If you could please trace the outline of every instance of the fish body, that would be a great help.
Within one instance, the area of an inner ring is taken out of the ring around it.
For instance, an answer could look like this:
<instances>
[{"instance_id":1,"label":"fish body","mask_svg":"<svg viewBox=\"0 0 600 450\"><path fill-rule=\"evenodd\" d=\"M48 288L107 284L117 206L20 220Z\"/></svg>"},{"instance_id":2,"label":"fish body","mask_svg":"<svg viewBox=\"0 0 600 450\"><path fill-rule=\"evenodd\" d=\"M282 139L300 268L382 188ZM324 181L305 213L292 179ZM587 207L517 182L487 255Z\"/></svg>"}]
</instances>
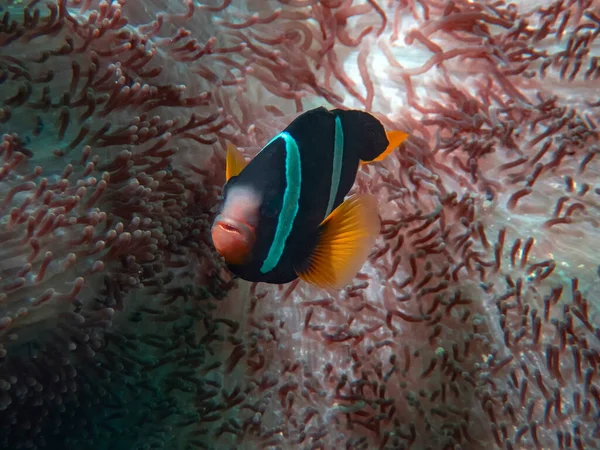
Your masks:
<instances>
[{"instance_id":1,"label":"fish body","mask_svg":"<svg viewBox=\"0 0 600 450\"><path fill-rule=\"evenodd\" d=\"M248 281L284 284L300 277L320 287L340 288L350 281L365 261L379 232L380 226L376 202L372 196L364 195L345 198L354 183L360 163L382 159L408 136L401 132L386 133L381 123L373 115L357 110L328 109L321 107L302 113L280 133L271 139L248 164L234 146L229 146L227 158L227 180L223 193L223 206L213 225L212 231L213 243L234 274Z\"/></svg>"}]
</instances>

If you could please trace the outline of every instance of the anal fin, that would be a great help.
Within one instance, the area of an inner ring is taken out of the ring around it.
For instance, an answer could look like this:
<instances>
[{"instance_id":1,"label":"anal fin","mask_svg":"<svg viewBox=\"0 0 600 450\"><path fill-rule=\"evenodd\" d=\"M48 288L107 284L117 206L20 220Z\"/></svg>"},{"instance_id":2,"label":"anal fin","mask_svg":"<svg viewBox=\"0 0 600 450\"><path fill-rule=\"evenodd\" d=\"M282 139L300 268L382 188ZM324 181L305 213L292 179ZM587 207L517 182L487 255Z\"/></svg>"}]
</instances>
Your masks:
<instances>
[{"instance_id":1,"label":"anal fin","mask_svg":"<svg viewBox=\"0 0 600 450\"><path fill-rule=\"evenodd\" d=\"M340 289L351 282L366 260L380 231L380 224L377 201L373 195L356 195L348 198L339 206L321 223L319 239L316 247L308 259L306 268L297 272L298 276L305 281L322 288Z\"/></svg>"},{"instance_id":2,"label":"anal fin","mask_svg":"<svg viewBox=\"0 0 600 450\"><path fill-rule=\"evenodd\" d=\"M232 144L228 142L227 146L226 165L226 180L228 181L231 177L236 176L246 167L247 163L244 158L240 151Z\"/></svg>"},{"instance_id":3,"label":"anal fin","mask_svg":"<svg viewBox=\"0 0 600 450\"><path fill-rule=\"evenodd\" d=\"M361 161L360 165L381 161L384 159L400 145L409 135L407 133L399 131L390 131L385 133L389 143L385 151L372 161Z\"/></svg>"}]
</instances>

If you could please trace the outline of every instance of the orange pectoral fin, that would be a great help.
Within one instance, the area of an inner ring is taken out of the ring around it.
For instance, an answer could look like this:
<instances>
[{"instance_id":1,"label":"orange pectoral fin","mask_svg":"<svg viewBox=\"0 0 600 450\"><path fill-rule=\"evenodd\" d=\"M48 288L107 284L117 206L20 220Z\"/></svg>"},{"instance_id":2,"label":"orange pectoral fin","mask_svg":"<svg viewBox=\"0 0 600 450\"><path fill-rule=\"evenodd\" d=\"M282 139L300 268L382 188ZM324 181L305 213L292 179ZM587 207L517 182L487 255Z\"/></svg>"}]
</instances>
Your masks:
<instances>
[{"instance_id":1,"label":"orange pectoral fin","mask_svg":"<svg viewBox=\"0 0 600 450\"><path fill-rule=\"evenodd\" d=\"M298 276L305 281L322 288L340 289L351 282L366 260L380 231L380 224L377 201L373 195L355 195L347 199L330 214L323 222L320 227L321 232L317 246L309 258L308 267L298 272Z\"/></svg>"},{"instance_id":2,"label":"orange pectoral fin","mask_svg":"<svg viewBox=\"0 0 600 450\"><path fill-rule=\"evenodd\" d=\"M244 158L240 151L232 144L228 142L227 146L226 165L226 180L228 181L231 177L236 176L246 167L247 163Z\"/></svg>"},{"instance_id":3,"label":"orange pectoral fin","mask_svg":"<svg viewBox=\"0 0 600 450\"><path fill-rule=\"evenodd\" d=\"M372 161L361 161L360 165L381 161L384 159L400 145L409 135L407 133L399 131L390 131L386 133L389 144L385 151Z\"/></svg>"}]
</instances>

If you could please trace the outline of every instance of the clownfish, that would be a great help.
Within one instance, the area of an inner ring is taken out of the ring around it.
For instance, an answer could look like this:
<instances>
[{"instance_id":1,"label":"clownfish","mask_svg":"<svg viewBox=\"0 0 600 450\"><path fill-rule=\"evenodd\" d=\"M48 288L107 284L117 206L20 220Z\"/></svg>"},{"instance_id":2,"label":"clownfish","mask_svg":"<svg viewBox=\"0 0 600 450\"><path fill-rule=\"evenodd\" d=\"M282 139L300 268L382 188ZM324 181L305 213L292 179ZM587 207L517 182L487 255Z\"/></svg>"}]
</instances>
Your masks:
<instances>
[{"instance_id":1,"label":"clownfish","mask_svg":"<svg viewBox=\"0 0 600 450\"><path fill-rule=\"evenodd\" d=\"M376 197L369 195L355 195L345 198L353 185L360 164L384 159L407 138L408 134L398 131L386 132L380 121L370 114L359 110L328 109L321 107L302 113L282 131L270 140L248 164L234 145L228 144L226 160L226 183L223 189L223 203L211 229L213 244L233 274L247 281L280 284L288 283L298 278L322 288L340 289L349 284L366 260L380 231L380 222Z\"/></svg>"}]
</instances>

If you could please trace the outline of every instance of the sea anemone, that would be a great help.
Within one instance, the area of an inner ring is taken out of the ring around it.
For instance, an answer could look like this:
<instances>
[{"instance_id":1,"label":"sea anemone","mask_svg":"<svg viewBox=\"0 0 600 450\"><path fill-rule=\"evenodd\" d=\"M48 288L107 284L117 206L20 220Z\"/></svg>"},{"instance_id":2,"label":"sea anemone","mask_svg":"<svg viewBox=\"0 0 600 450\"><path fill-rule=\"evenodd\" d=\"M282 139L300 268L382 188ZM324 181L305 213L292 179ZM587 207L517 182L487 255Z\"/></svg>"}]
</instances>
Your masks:
<instances>
[{"instance_id":1,"label":"sea anemone","mask_svg":"<svg viewBox=\"0 0 600 450\"><path fill-rule=\"evenodd\" d=\"M599 60L600 8L593 0L559 0L540 7L527 2L294 0L196 2L57 0L11 1L4 11L0 29L0 117L2 129L0 290L0 442L6 448L233 448L462 449L597 448L600 444L599 268L594 246L599 227ZM207 234L223 180L224 147L229 140L250 157L297 113L318 105L363 108L379 117L389 129L409 130L411 138L387 160L361 168L355 190L375 193L380 201L382 235L354 283L335 297L300 282L278 287L230 280Z\"/></svg>"},{"instance_id":2,"label":"sea anemone","mask_svg":"<svg viewBox=\"0 0 600 450\"><path fill-rule=\"evenodd\" d=\"M120 3L75 6L76 2L12 2L4 12L0 40L6 50L0 58L2 121L4 134L1 148L2 242L0 320L0 425L4 448L96 445L109 435L123 448L136 448L138 441L154 442L173 425L166 418L176 411L179 422L196 409L176 406L173 389L190 389L174 382L173 370L184 379L192 370L174 364L183 358L186 365L209 372L210 337L202 345L196 333L214 334L214 324L193 325L212 316L204 300L223 297L229 286L218 276L222 266L207 237L210 209L217 200L215 176L198 174L196 164L212 156L196 147L216 142L215 133L229 123L218 106L208 104L209 92L201 91L186 95L186 80L164 70L166 56L126 23Z\"/></svg>"}]
</instances>

